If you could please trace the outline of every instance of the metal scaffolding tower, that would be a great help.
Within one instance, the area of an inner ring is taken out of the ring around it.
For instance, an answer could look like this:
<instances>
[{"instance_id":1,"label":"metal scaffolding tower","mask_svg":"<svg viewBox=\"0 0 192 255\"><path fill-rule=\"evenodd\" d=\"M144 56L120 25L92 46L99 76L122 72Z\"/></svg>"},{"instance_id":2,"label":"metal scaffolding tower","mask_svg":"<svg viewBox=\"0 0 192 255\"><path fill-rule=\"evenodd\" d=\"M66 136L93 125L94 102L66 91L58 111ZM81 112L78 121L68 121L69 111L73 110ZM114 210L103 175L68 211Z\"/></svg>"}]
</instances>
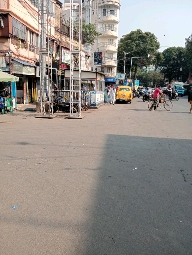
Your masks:
<instances>
[{"instance_id":1,"label":"metal scaffolding tower","mask_svg":"<svg viewBox=\"0 0 192 255\"><path fill-rule=\"evenodd\" d=\"M46 113L50 114L48 115L53 114L53 109L52 88L52 55L50 51L50 47L51 27L51 13L50 6L51 0L39 0L38 19L40 35L40 44L39 55L40 77L40 109L41 113L45 115Z\"/></svg>"},{"instance_id":2,"label":"metal scaffolding tower","mask_svg":"<svg viewBox=\"0 0 192 255\"><path fill-rule=\"evenodd\" d=\"M81 118L81 55L82 33L82 0L79 0L79 5L77 6L74 5L74 0L70 0L70 113L69 118ZM78 43L75 47L74 35L74 31L78 31ZM74 74L78 73L78 75Z\"/></svg>"}]
</instances>

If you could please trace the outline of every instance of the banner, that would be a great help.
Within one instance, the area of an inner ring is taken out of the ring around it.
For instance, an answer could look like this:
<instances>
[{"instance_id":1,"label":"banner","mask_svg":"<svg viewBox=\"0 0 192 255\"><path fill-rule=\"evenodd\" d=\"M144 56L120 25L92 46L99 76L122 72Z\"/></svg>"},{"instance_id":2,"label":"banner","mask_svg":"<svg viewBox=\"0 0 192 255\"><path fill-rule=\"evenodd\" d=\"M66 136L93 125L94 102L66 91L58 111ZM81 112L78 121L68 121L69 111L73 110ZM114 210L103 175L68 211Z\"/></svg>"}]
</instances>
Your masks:
<instances>
[{"instance_id":1,"label":"banner","mask_svg":"<svg viewBox=\"0 0 192 255\"><path fill-rule=\"evenodd\" d=\"M123 73L117 73L116 75L116 79L121 80L125 80L125 74Z\"/></svg>"},{"instance_id":2,"label":"banner","mask_svg":"<svg viewBox=\"0 0 192 255\"><path fill-rule=\"evenodd\" d=\"M94 65L102 65L102 52L94 52Z\"/></svg>"},{"instance_id":3,"label":"banner","mask_svg":"<svg viewBox=\"0 0 192 255\"><path fill-rule=\"evenodd\" d=\"M70 51L66 50L62 48L62 63L70 64Z\"/></svg>"}]
</instances>

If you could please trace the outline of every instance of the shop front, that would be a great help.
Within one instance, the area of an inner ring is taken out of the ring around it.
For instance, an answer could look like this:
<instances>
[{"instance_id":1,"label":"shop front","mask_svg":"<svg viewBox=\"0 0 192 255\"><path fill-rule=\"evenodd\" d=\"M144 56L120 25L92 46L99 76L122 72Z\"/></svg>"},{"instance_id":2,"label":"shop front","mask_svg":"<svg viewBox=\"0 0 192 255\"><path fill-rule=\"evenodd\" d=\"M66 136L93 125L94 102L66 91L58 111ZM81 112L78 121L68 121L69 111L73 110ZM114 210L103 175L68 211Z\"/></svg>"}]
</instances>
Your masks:
<instances>
[{"instance_id":1,"label":"shop front","mask_svg":"<svg viewBox=\"0 0 192 255\"><path fill-rule=\"evenodd\" d=\"M105 78L105 85L106 87L111 85L115 85L116 83L116 78Z\"/></svg>"},{"instance_id":2,"label":"shop front","mask_svg":"<svg viewBox=\"0 0 192 255\"><path fill-rule=\"evenodd\" d=\"M5 72L2 72L0 69L0 108L1 112L4 112L5 110L5 108L9 106L12 110L16 107L16 100L15 102L16 94L16 82L20 79L17 77L12 75Z\"/></svg>"},{"instance_id":3,"label":"shop front","mask_svg":"<svg viewBox=\"0 0 192 255\"><path fill-rule=\"evenodd\" d=\"M90 98L89 105L91 107L96 107L104 103L104 98L105 80L105 76L104 74L99 72L85 71L81 71L81 89L83 93L88 93ZM63 90L65 91L69 91L70 89L70 70L65 70L64 81L64 85ZM78 69L73 71L74 84L74 86L76 82L78 85L78 80L75 80L75 78L78 79L79 75ZM65 92L68 93L70 92Z\"/></svg>"},{"instance_id":4,"label":"shop front","mask_svg":"<svg viewBox=\"0 0 192 255\"><path fill-rule=\"evenodd\" d=\"M17 76L19 77L19 81L16 84L16 102L19 104L25 104L35 102L37 98L37 88L36 83L35 68L35 64L30 64L32 63L27 62L17 59L13 59L12 62L12 73Z\"/></svg>"}]
</instances>

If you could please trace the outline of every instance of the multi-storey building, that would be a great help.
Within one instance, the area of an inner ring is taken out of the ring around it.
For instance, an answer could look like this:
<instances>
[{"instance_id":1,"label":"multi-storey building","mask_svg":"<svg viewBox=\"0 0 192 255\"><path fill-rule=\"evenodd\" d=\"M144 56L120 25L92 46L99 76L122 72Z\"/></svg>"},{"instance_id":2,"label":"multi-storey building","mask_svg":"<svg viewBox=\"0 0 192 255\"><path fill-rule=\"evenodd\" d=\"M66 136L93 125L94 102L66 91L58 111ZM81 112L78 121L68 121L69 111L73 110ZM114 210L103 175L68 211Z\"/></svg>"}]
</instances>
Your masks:
<instances>
[{"instance_id":1,"label":"multi-storey building","mask_svg":"<svg viewBox=\"0 0 192 255\"><path fill-rule=\"evenodd\" d=\"M93 18L91 22L95 24L97 28L97 30L100 34L92 48L92 53L97 52L102 52L102 61L101 65L96 65L93 62L94 69L96 68L104 73L106 77L106 82L112 83L115 82L116 73L117 69L117 59L118 37L119 11L120 11L120 0L92 0L92 10L91 8L92 13L91 17Z\"/></svg>"},{"instance_id":2,"label":"multi-storey building","mask_svg":"<svg viewBox=\"0 0 192 255\"><path fill-rule=\"evenodd\" d=\"M39 67L40 27L39 21L40 19L38 11L39 4L39 0L0 0L0 68L4 71L9 72L19 77L19 82L16 83L16 101L19 103L29 103L37 100L40 88ZM50 0L44 2L49 5L47 9L48 10L47 23L49 23L49 31L47 31L47 46L49 44L50 53L52 61L52 66L55 71L58 70L67 69L70 62L70 54L69 50L70 44L69 32L70 30L68 25L62 23L62 3L58 0ZM84 69L89 68L86 59L86 53L83 51L83 58ZM78 35L74 32L74 45L77 46ZM55 74L55 80L58 72L53 72L53 77Z\"/></svg>"},{"instance_id":3,"label":"multi-storey building","mask_svg":"<svg viewBox=\"0 0 192 255\"><path fill-rule=\"evenodd\" d=\"M117 69L117 59L118 37L119 11L120 11L120 0L83 0L83 15L82 19L85 24L95 24L96 28L100 35L98 37L95 41L94 45L90 46L91 45L86 45L86 50L90 53L91 57L91 61L92 71L99 71L104 73L106 77L106 82L112 83L116 82L115 78ZM70 0L65 0L65 12L64 10L65 19L68 20L69 18L69 11L66 10L70 8ZM94 53L98 53L100 57L99 63L96 61L94 61ZM74 0L74 6L78 4L79 1Z\"/></svg>"}]
</instances>

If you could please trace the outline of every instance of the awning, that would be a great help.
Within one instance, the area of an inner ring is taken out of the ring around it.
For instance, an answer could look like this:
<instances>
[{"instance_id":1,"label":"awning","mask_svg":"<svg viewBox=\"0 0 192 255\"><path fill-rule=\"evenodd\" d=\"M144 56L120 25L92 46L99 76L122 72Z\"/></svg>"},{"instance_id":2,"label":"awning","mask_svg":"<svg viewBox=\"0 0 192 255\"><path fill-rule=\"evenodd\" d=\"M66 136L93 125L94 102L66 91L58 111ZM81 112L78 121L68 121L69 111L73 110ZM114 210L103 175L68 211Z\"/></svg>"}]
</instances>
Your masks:
<instances>
[{"instance_id":1,"label":"awning","mask_svg":"<svg viewBox=\"0 0 192 255\"><path fill-rule=\"evenodd\" d=\"M21 64L26 66L30 66L34 67L37 65L27 62L17 59L13 58L13 60Z\"/></svg>"},{"instance_id":2,"label":"awning","mask_svg":"<svg viewBox=\"0 0 192 255\"><path fill-rule=\"evenodd\" d=\"M19 77L14 76L10 74L3 72L0 70L0 82L14 82L19 81Z\"/></svg>"}]
</instances>

